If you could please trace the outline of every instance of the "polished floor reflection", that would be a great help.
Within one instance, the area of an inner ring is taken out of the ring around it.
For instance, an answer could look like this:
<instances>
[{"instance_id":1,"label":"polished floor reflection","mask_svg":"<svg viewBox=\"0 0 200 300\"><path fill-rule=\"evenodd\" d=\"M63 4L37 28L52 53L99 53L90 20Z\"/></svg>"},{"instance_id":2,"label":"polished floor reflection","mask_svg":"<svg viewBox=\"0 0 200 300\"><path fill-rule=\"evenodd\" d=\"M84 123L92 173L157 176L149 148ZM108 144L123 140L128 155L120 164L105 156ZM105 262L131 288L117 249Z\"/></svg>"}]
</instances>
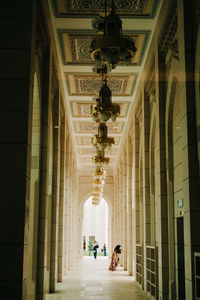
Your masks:
<instances>
[{"instance_id":1,"label":"polished floor reflection","mask_svg":"<svg viewBox=\"0 0 200 300\"><path fill-rule=\"evenodd\" d=\"M133 277L128 276L127 272L123 271L123 269L119 267L116 272L112 272L108 270L109 261L107 257L99 257L95 260L91 257L85 257L81 260L73 267L66 279L63 283L59 283L57 287L57 292L46 296L46 300L114 300L146 300L150 299L137 285L133 278Z\"/></svg>"}]
</instances>

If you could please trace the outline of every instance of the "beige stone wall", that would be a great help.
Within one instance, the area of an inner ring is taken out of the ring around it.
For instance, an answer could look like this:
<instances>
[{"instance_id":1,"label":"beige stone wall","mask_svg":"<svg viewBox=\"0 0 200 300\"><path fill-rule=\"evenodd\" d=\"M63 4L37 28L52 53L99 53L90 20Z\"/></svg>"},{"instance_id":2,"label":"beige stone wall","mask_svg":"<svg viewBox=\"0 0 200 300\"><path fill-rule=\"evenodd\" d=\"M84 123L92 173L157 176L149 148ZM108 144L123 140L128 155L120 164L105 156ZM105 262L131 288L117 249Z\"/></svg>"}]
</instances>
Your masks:
<instances>
[{"instance_id":1,"label":"beige stone wall","mask_svg":"<svg viewBox=\"0 0 200 300\"><path fill-rule=\"evenodd\" d=\"M193 59L199 46L193 47L191 36L194 15L187 8L186 1L177 1L177 7L169 2L164 4L161 9L168 11L168 19L160 21L160 27L156 31L146 66L146 73L141 81L130 121L130 133L133 137L132 158L131 168L132 172L132 202L131 221L133 226L132 237L133 242L132 257L132 269L136 271L136 279L143 288L158 299L177 299L181 297L187 299L194 299L194 252L200 250L200 243L198 235L199 202L195 199L199 193L199 110L199 55L196 56L196 64ZM115 173L115 187L119 192L119 198L116 202L117 206L119 238L125 243L125 256L126 254L126 236L130 236L130 229L126 230L126 216L121 204L127 196L124 192L124 183L121 179L121 173L126 174L127 170L125 163L121 159L119 168ZM148 266L149 262L155 260L155 272ZM121 149L120 157L126 155L125 149ZM196 31L196 41L199 41L198 25ZM155 283L149 279L153 276L148 274L155 274ZM152 250L154 258L148 257ZM128 138L124 138L124 144L128 143ZM123 255L122 263L126 263L126 259ZM184 264L180 261L184 254ZM193 37L195 41L195 30Z\"/></svg>"}]
</instances>

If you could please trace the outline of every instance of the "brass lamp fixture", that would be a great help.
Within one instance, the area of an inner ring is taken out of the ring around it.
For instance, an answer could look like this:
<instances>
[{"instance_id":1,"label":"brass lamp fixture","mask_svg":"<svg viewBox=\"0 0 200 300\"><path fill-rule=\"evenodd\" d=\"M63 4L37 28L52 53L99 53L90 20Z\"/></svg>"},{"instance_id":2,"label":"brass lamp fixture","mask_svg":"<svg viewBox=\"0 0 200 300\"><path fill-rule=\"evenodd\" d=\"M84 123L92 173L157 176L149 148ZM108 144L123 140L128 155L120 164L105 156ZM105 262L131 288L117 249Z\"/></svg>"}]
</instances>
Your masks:
<instances>
[{"instance_id":1,"label":"brass lamp fixture","mask_svg":"<svg viewBox=\"0 0 200 300\"><path fill-rule=\"evenodd\" d=\"M107 17L107 1L105 0L105 14L104 21L98 25L99 30L103 31L103 35L100 35L92 40L90 48L91 56L94 61L97 73L101 72L102 68L104 68L104 62L107 66L107 72L109 68L115 69L117 63L122 62L127 65L131 63L137 49L136 50L135 44L133 40L127 37L122 35L122 22L118 15L116 14L114 0L112 0L111 5L111 10L109 15Z\"/></svg>"},{"instance_id":2,"label":"brass lamp fixture","mask_svg":"<svg viewBox=\"0 0 200 300\"><path fill-rule=\"evenodd\" d=\"M106 173L103 169L102 166L97 165L96 169L97 170L93 171L93 185L92 200L92 204L95 205L99 205L99 203L100 203L103 191L103 189L105 182Z\"/></svg>"},{"instance_id":3,"label":"brass lamp fixture","mask_svg":"<svg viewBox=\"0 0 200 300\"><path fill-rule=\"evenodd\" d=\"M106 175L106 173L103 169L102 167L98 166L97 166L95 171L93 171L93 178L96 179L105 179Z\"/></svg>"},{"instance_id":4,"label":"brass lamp fixture","mask_svg":"<svg viewBox=\"0 0 200 300\"><path fill-rule=\"evenodd\" d=\"M112 104L112 94L107 82L107 73L116 67L117 63L122 62L127 65L131 63L137 49L136 48L133 40L122 35L122 22L119 17L115 12L114 0L110 0L112 1L110 14L107 16L106 10L107 8L107 2L105 1L105 19L98 25L99 29L104 34L96 37L92 40L90 48L91 56L95 63L95 68L92 69L102 76L102 85L99 92L99 96L96 100L96 104L91 105L91 114L93 119L98 125L98 133L93 137L91 141L97 152L97 156L93 157L93 161L96 165L96 169L93 173L93 183L92 204L97 205L100 203L105 181L105 171L103 170L103 166L109 163L109 158L104 156L106 148L110 148L114 143L114 137L107 137L107 129L106 122L110 120L115 122L120 113L120 108L119 104Z\"/></svg>"},{"instance_id":5,"label":"brass lamp fixture","mask_svg":"<svg viewBox=\"0 0 200 300\"><path fill-rule=\"evenodd\" d=\"M120 113L120 108L119 104L112 104L112 102L111 95L112 97L111 91L107 84L106 75L105 76L104 80L103 78L103 83L101 88L99 92L99 98L96 99L97 104L95 104L91 105L91 111L92 117L95 122L102 123L107 121L110 119L114 122L115 122L117 117Z\"/></svg>"},{"instance_id":6,"label":"brass lamp fixture","mask_svg":"<svg viewBox=\"0 0 200 300\"><path fill-rule=\"evenodd\" d=\"M98 128L98 134L94 136L91 140L91 142L96 149L100 151L105 150L106 148L110 149L112 144L114 144L114 138L112 137L107 137L107 128L106 124L102 123L101 123Z\"/></svg>"},{"instance_id":7,"label":"brass lamp fixture","mask_svg":"<svg viewBox=\"0 0 200 300\"><path fill-rule=\"evenodd\" d=\"M109 162L109 158L107 157L105 157L105 151L103 150L101 151L97 150L97 154L94 158L93 156L93 162L98 165L100 165L100 166L104 164L108 164Z\"/></svg>"},{"instance_id":8,"label":"brass lamp fixture","mask_svg":"<svg viewBox=\"0 0 200 300\"><path fill-rule=\"evenodd\" d=\"M104 179L97 179L93 180L93 186L103 186L105 182Z\"/></svg>"}]
</instances>

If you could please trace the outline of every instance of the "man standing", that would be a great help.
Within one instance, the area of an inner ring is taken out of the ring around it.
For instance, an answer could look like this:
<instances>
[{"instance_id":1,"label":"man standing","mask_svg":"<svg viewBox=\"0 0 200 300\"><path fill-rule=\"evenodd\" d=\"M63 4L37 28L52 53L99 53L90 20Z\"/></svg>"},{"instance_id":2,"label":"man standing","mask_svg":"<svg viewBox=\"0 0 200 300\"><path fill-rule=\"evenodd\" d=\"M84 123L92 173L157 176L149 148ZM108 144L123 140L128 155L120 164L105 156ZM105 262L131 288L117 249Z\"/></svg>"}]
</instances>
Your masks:
<instances>
[{"instance_id":1,"label":"man standing","mask_svg":"<svg viewBox=\"0 0 200 300\"><path fill-rule=\"evenodd\" d=\"M93 246L94 259L98 258L97 257L97 248L99 248L99 246L97 242L95 240Z\"/></svg>"}]
</instances>

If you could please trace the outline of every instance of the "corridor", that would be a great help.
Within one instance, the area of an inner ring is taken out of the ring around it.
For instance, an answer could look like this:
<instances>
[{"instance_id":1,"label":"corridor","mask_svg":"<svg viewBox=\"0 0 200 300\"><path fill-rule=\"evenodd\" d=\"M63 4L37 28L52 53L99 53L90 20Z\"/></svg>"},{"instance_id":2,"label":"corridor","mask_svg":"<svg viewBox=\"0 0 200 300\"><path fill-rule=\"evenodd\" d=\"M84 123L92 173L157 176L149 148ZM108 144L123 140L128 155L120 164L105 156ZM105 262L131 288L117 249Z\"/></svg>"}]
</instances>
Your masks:
<instances>
[{"instance_id":1,"label":"corridor","mask_svg":"<svg viewBox=\"0 0 200 300\"><path fill-rule=\"evenodd\" d=\"M66 299L75 300L127 300L145 300L150 299L137 285L132 276L128 276L126 271L119 267L117 272L112 272L108 270L109 260L103 257L98 257L96 261L91 257L84 257L84 259L78 261L73 267L66 279L62 283L58 283L57 286L56 293L46 295L45 300L68 300Z\"/></svg>"},{"instance_id":2,"label":"corridor","mask_svg":"<svg viewBox=\"0 0 200 300\"><path fill-rule=\"evenodd\" d=\"M1 33L0 58L0 264L0 300L142 300L146 299L163 300L200 300L200 294L200 94L200 0L39 0L23 1L1 1L0 7ZM121 266L117 272L108 271L109 260L101 256L105 249L109 258L117 245L122 247ZM93 251L95 240L99 245L97 261L91 257L80 258Z\"/></svg>"}]
</instances>

